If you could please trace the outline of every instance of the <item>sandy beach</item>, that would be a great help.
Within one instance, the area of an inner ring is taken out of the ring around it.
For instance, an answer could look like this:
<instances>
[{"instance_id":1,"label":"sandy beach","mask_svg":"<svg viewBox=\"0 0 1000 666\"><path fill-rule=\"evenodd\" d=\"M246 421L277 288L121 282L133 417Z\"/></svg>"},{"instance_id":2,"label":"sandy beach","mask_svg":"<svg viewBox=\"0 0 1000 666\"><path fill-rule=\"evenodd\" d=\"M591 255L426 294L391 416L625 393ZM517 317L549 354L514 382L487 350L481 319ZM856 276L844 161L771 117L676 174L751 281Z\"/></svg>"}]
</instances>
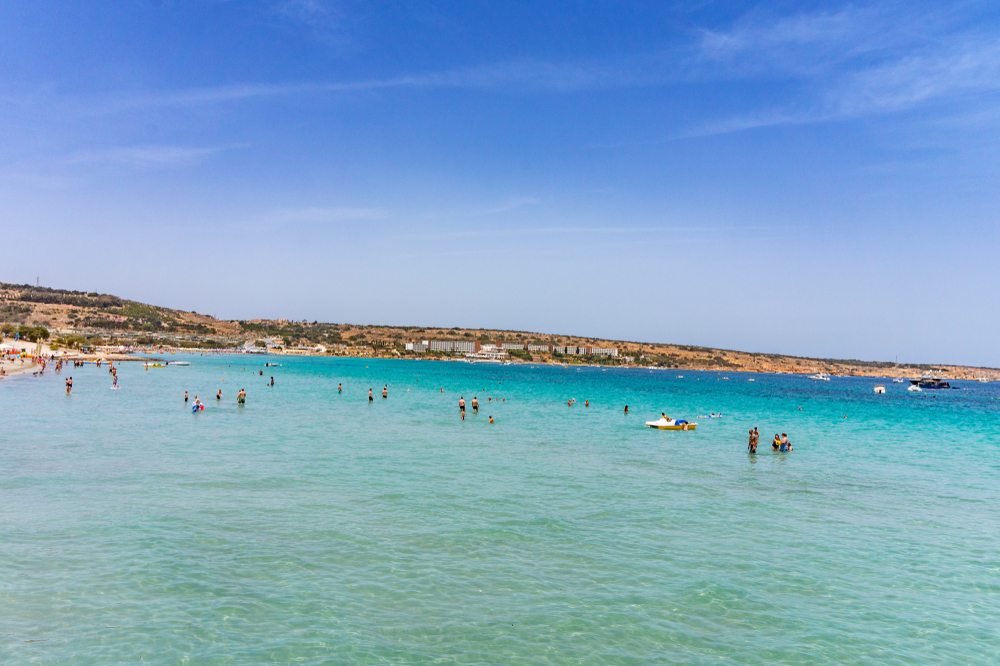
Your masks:
<instances>
[{"instance_id":1,"label":"sandy beach","mask_svg":"<svg viewBox=\"0 0 1000 666\"><path fill-rule=\"evenodd\" d=\"M53 370L56 361L97 360L118 362L131 361L143 361L148 359L140 356L108 353L103 352L86 354L74 349L62 349L52 350L51 345L5 338L0 342L3 346L3 354L0 366L4 371L0 375L0 380L33 373L41 370L41 365L38 359L39 355L46 360L48 370ZM24 358L8 358L9 346L18 354L23 353L31 356Z\"/></svg>"}]
</instances>

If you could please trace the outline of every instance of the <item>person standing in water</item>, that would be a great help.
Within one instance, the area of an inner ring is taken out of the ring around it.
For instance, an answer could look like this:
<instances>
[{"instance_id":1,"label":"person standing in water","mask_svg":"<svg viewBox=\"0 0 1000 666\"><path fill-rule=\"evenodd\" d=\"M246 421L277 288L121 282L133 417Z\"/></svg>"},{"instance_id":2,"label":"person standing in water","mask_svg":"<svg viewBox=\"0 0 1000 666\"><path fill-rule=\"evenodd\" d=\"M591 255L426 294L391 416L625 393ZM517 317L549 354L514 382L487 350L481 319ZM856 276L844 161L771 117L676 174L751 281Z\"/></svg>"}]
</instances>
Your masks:
<instances>
[{"instance_id":1,"label":"person standing in water","mask_svg":"<svg viewBox=\"0 0 1000 666\"><path fill-rule=\"evenodd\" d=\"M185 390L184 395L184 402L187 403L189 399L188 396L188 391Z\"/></svg>"},{"instance_id":2,"label":"person standing in water","mask_svg":"<svg viewBox=\"0 0 1000 666\"><path fill-rule=\"evenodd\" d=\"M217 393L217 400L220 401L221 401L222 393L221 389L219 389Z\"/></svg>"},{"instance_id":3,"label":"person standing in water","mask_svg":"<svg viewBox=\"0 0 1000 666\"><path fill-rule=\"evenodd\" d=\"M624 408L624 414L627 415L629 410L629 408L627 404Z\"/></svg>"},{"instance_id":4,"label":"person standing in water","mask_svg":"<svg viewBox=\"0 0 1000 666\"><path fill-rule=\"evenodd\" d=\"M382 391L382 395L383 399L387 399L387 385L385 385Z\"/></svg>"},{"instance_id":5,"label":"person standing in water","mask_svg":"<svg viewBox=\"0 0 1000 666\"><path fill-rule=\"evenodd\" d=\"M71 393L72 389L73 381L71 376L66 379L66 392L68 396Z\"/></svg>"},{"instance_id":6,"label":"person standing in water","mask_svg":"<svg viewBox=\"0 0 1000 666\"><path fill-rule=\"evenodd\" d=\"M757 439L754 430L748 430L749 436L748 451L755 454L757 446Z\"/></svg>"},{"instance_id":7,"label":"person standing in water","mask_svg":"<svg viewBox=\"0 0 1000 666\"><path fill-rule=\"evenodd\" d=\"M464 399L464 397L460 397L459 404L459 408L464 420L464 416L466 409L466 405Z\"/></svg>"},{"instance_id":8,"label":"person standing in water","mask_svg":"<svg viewBox=\"0 0 1000 666\"><path fill-rule=\"evenodd\" d=\"M780 448L781 443L780 440L779 435L776 433L772 442L772 450L777 452Z\"/></svg>"},{"instance_id":9,"label":"person standing in water","mask_svg":"<svg viewBox=\"0 0 1000 666\"><path fill-rule=\"evenodd\" d=\"M339 384L338 385L338 393L342 393L342 383L341 383Z\"/></svg>"},{"instance_id":10,"label":"person standing in water","mask_svg":"<svg viewBox=\"0 0 1000 666\"><path fill-rule=\"evenodd\" d=\"M478 414L479 405L477 397L473 396L475 397L472 400L472 409L474 414Z\"/></svg>"},{"instance_id":11,"label":"person standing in water","mask_svg":"<svg viewBox=\"0 0 1000 666\"><path fill-rule=\"evenodd\" d=\"M237 399L238 405L244 405L246 396L245 389L241 388L238 394Z\"/></svg>"},{"instance_id":12,"label":"person standing in water","mask_svg":"<svg viewBox=\"0 0 1000 666\"><path fill-rule=\"evenodd\" d=\"M373 395L372 390L370 387L368 395L369 403L373 402Z\"/></svg>"}]
</instances>

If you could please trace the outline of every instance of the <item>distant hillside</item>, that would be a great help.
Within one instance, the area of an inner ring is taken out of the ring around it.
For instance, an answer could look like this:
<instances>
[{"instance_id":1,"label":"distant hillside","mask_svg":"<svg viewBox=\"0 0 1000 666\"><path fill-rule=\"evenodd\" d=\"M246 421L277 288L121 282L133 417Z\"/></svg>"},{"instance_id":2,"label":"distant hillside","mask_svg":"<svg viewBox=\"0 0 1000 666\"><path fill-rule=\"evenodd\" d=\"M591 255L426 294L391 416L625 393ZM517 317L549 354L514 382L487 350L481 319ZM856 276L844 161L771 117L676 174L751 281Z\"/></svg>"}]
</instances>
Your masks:
<instances>
[{"instance_id":1,"label":"distant hillside","mask_svg":"<svg viewBox=\"0 0 1000 666\"><path fill-rule=\"evenodd\" d=\"M145 344L166 344L185 347L235 347L247 344L277 344L283 351L295 348L307 349L322 345L330 354L430 358L448 358L450 354L406 352L405 343L426 340L445 340L613 348L618 350L619 357L575 355L517 350L510 353L514 359L538 362L624 364L665 368L734 371L812 373L823 371L834 375L911 376L935 368L954 378L1000 377L997 369L934 365L898 365L894 363L836 359L819 359L726 350L696 346L607 340L580 336L504 330L345 324L281 320L226 321L204 315L145 304L106 294L0 283L0 325L43 325L64 340L97 343L114 340Z\"/></svg>"}]
</instances>

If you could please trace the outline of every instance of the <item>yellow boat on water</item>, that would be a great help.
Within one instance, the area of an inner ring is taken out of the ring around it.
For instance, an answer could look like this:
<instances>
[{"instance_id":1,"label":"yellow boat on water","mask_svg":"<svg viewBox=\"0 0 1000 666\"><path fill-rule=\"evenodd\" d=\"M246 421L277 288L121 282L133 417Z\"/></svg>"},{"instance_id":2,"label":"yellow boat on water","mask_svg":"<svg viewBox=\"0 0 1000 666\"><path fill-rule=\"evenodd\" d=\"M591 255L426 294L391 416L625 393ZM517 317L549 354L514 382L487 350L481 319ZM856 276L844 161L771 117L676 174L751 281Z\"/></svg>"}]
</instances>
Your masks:
<instances>
[{"instance_id":1,"label":"yellow boat on water","mask_svg":"<svg viewBox=\"0 0 1000 666\"><path fill-rule=\"evenodd\" d=\"M160 363L148 363L143 367L150 368L160 368L167 367L166 364Z\"/></svg>"},{"instance_id":2,"label":"yellow boat on water","mask_svg":"<svg viewBox=\"0 0 1000 666\"><path fill-rule=\"evenodd\" d=\"M682 420L668 419L662 418L658 420L646 422L646 426L657 429L666 430L693 430L697 427L697 423L692 423Z\"/></svg>"}]
</instances>

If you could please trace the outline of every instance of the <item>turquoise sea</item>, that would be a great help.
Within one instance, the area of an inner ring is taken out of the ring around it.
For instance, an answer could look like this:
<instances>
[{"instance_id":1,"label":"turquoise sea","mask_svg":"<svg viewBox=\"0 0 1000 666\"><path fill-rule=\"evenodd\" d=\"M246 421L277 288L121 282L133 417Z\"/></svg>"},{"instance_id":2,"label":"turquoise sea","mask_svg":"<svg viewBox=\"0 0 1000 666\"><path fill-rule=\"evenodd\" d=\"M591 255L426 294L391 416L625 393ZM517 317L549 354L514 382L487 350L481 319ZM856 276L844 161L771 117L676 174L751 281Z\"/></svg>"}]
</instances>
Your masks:
<instances>
[{"instance_id":1,"label":"turquoise sea","mask_svg":"<svg viewBox=\"0 0 1000 666\"><path fill-rule=\"evenodd\" d=\"M0 664L958 664L1000 664L1000 385L959 382L960 390L908 394L902 384L857 377L818 382L794 376L345 359L192 355L191 366L144 370L138 362L121 364L119 391L110 391L110 374L91 366L0 383ZM662 413L700 422L695 432L656 431L642 425ZM768 443L775 432L787 432L795 447L791 454L773 454ZM459 420L458 397L480 397L481 413ZM746 453L747 430L756 424L762 433L758 455ZM207 410L194 415L183 401L184 389L204 400ZM248 390L246 407L235 405L239 387ZM62 391L66 375L75 378L72 397ZM721 420L696 417L722 411Z\"/></svg>"}]
</instances>

